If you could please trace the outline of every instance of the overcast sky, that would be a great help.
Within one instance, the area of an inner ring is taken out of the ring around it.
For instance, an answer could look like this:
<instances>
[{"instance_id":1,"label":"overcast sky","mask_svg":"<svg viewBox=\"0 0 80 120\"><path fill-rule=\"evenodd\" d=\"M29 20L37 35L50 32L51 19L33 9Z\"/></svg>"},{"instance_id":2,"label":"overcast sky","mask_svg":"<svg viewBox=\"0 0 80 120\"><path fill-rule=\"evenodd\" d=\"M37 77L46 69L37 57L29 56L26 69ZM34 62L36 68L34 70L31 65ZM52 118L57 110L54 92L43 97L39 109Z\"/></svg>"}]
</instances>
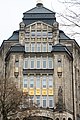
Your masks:
<instances>
[{"instance_id":1,"label":"overcast sky","mask_svg":"<svg viewBox=\"0 0 80 120\"><path fill-rule=\"evenodd\" d=\"M19 23L22 21L23 13L32 8L35 7L37 2L36 1L38 0L0 0L0 45L4 39L5 40L6 40L12 35L13 31L18 30L19 28ZM62 5L62 4L57 1L59 0L43 0L43 2L44 6L48 8L53 11L54 10L55 12L59 12L64 11L64 5ZM58 22L58 17L57 20Z\"/></svg>"}]
</instances>

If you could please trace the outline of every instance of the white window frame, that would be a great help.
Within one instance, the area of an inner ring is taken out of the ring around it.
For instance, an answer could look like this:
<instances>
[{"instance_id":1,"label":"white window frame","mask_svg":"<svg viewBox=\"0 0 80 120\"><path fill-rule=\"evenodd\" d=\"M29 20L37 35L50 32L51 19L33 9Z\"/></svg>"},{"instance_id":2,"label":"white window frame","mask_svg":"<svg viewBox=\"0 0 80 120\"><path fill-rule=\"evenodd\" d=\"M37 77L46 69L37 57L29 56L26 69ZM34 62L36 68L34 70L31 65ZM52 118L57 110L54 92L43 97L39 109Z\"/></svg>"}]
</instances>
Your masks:
<instances>
[{"instance_id":1,"label":"white window frame","mask_svg":"<svg viewBox=\"0 0 80 120\"><path fill-rule=\"evenodd\" d=\"M48 68L51 69L53 68L53 59L52 58L48 58ZM52 62L52 66L50 68L49 62Z\"/></svg>"},{"instance_id":2,"label":"white window frame","mask_svg":"<svg viewBox=\"0 0 80 120\"><path fill-rule=\"evenodd\" d=\"M37 76L36 79L36 88L40 88L40 76Z\"/></svg>"},{"instance_id":3,"label":"white window frame","mask_svg":"<svg viewBox=\"0 0 80 120\"><path fill-rule=\"evenodd\" d=\"M37 43L37 48L36 46L37 52L41 52L41 43ZM39 49L38 50L38 48L39 48Z\"/></svg>"},{"instance_id":4,"label":"white window frame","mask_svg":"<svg viewBox=\"0 0 80 120\"><path fill-rule=\"evenodd\" d=\"M35 65L34 63L34 59L33 57L30 61L30 69L34 69ZM33 66L32 68L32 63L31 63L33 60Z\"/></svg>"},{"instance_id":5,"label":"white window frame","mask_svg":"<svg viewBox=\"0 0 80 120\"><path fill-rule=\"evenodd\" d=\"M26 69L28 68L28 58L25 58L24 60L24 64L23 68ZM26 66L26 64L27 64L27 65Z\"/></svg>"},{"instance_id":6,"label":"white window frame","mask_svg":"<svg viewBox=\"0 0 80 120\"><path fill-rule=\"evenodd\" d=\"M31 44L27 43L25 45L25 52L30 52L30 45ZM26 50L26 48L27 48L27 49Z\"/></svg>"},{"instance_id":7,"label":"white window frame","mask_svg":"<svg viewBox=\"0 0 80 120\"><path fill-rule=\"evenodd\" d=\"M35 43L31 43L31 52L35 52Z\"/></svg>"},{"instance_id":8,"label":"white window frame","mask_svg":"<svg viewBox=\"0 0 80 120\"><path fill-rule=\"evenodd\" d=\"M48 104L49 108L53 108L54 106L54 96L48 96ZM52 106L50 106L50 101L52 101Z\"/></svg>"},{"instance_id":9,"label":"white window frame","mask_svg":"<svg viewBox=\"0 0 80 120\"><path fill-rule=\"evenodd\" d=\"M48 52L51 52L52 48L52 46L49 42L48 47Z\"/></svg>"},{"instance_id":10,"label":"white window frame","mask_svg":"<svg viewBox=\"0 0 80 120\"><path fill-rule=\"evenodd\" d=\"M41 62L40 58L37 58L36 63L36 68L39 69L41 68ZM39 61L40 65L39 63L39 68L37 62Z\"/></svg>"},{"instance_id":11,"label":"white window frame","mask_svg":"<svg viewBox=\"0 0 80 120\"><path fill-rule=\"evenodd\" d=\"M30 76L30 88L34 88L34 76ZM31 82L33 82L31 83ZM32 84L32 85L31 85Z\"/></svg>"},{"instance_id":12,"label":"white window frame","mask_svg":"<svg viewBox=\"0 0 80 120\"><path fill-rule=\"evenodd\" d=\"M27 76L23 76L23 84L23 88L28 88L28 77ZM27 86L24 85L25 83L25 81Z\"/></svg>"},{"instance_id":13,"label":"white window frame","mask_svg":"<svg viewBox=\"0 0 80 120\"><path fill-rule=\"evenodd\" d=\"M45 108L47 107L47 96L42 96L42 107ZM45 103L45 107L44 105Z\"/></svg>"},{"instance_id":14,"label":"white window frame","mask_svg":"<svg viewBox=\"0 0 80 120\"><path fill-rule=\"evenodd\" d=\"M45 69L47 68L47 61L45 57L42 61L42 68ZM45 68L44 66L44 61L46 64Z\"/></svg>"},{"instance_id":15,"label":"white window frame","mask_svg":"<svg viewBox=\"0 0 80 120\"><path fill-rule=\"evenodd\" d=\"M36 96L36 103L39 107L40 105L40 100L41 102L40 97L42 96ZM38 102L39 100L39 104ZM38 99L38 97L39 97L39 98Z\"/></svg>"},{"instance_id":16,"label":"white window frame","mask_svg":"<svg viewBox=\"0 0 80 120\"><path fill-rule=\"evenodd\" d=\"M42 52L47 52L47 43L42 43Z\"/></svg>"},{"instance_id":17,"label":"white window frame","mask_svg":"<svg viewBox=\"0 0 80 120\"><path fill-rule=\"evenodd\" d=\"M42 79L42 88L46 88L47 86L47 79L46 81L47 77L45 76L43 76Z\"/></svg>"},{"instance_id":18,"label":"white window frame","mask_svg":"<svg viewBox=\"0 0 80 120\"><path fill-rule=\"evenodd\" d=\"M48 87L51 88L53 87L53 76L49 76L48 79Z\"/></svg>"}]
</instances>

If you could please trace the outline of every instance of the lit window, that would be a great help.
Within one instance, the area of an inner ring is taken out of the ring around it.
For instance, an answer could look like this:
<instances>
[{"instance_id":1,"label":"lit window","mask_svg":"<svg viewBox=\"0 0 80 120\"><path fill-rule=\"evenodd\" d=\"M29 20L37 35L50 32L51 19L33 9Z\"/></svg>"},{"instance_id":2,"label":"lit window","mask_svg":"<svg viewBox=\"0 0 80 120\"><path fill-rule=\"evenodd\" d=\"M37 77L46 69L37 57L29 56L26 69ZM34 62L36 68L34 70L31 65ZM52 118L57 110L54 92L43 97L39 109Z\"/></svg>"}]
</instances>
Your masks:
<instances>
[{"instance_id":1,"label":"lit window","mask_svg":"<svg viewBox=\"0 0 80 120\"><path fill-rule=\"evenodd\" d=\"M35 52L35 43L31 43L31 52Z\"/></svg>"},{"instance_id":2,"label":"lit window","mask_svg":"<svg viewBox=\"0 0 80 120\"><path fill-rule=\"evenodd\" d=\"M43 43L42 46L42 51L45 52L47 51L47 48L46 43Z\"/></svg>"},{"instance_id":3,"label":"lit window","mask_svg":"<svg viewBox=\"0 0 80 120\"><path fill-rule=\"evenodd\" d=\"M31 69L35 68L34 67L34 59L31 59Z\"/></svg>"},{"instance_id":4,"label":"lit window","mask_svg":"<svg viewBox=\"0 0 80 120\"><path fill-rule=\"evenodd\" d=\"M27 76L24 76L23 81L23 87L26 88L28 87L28 83Z\"/></svg>"},{"instance_id":5,"label":"lit window","mask_svg":"<svg viewBox=\"0 0 80 120\"><path fill-rule=\"evenodd\" d=\"M49 96L49 107L52 108L54 104L53 101L54 103L53 99L53 96Z\"/></svg>"},{"instance_id":6,"label":"lit window","mask_svg":"<svg viewBox=\"0 0 80 120\"><path fill-rule=\"evenodd\" d=\"M28 67L28 59L24 59L24 69L27 69Z\"/></svg>"},{"instance_id":7,"label":"lit window","mask_svg":"<svg viewBox=\"0 0 80 120\"><path fill-rule=\"evenodd\" d=\"M30 88L33 88L34 86L34 76L31 76L30 79Z\"/></svg>"},{"instance_id":8,"label":"lit window","mask_svg":"<svg viewBox=\"0 0 80 120\"><path fill-rule=\"evenodd\" d=\"M43 59L43 68L46 69L46 59Z\"/></svg>"},{"instance_id":9,"label":"lit window","mask_svg":"<svg viewBox=\"0 0 80 120\"><path fill-rule=\"evenodd\" d=\"M43 76L42 81L42 87L45 88L46 88L46 76Z\"/></svg>"},{"instance_id":10,"label":"lit window","mask_svg":"<svg viewBox=\"0 0 80 120\"><path fill-rule=\"evenodd\" d=\"M40 69L40 59L37 59L37 69Z\"/></svg>"},{"instance_id":11,"label":"lit window","mask_svg":"<svg viewBox=\"0 0 80 120\"><path fill-rule=\"evenodd\" d=\"M54 59L50 58L48 60L48 68L51 68L49 69L53 68L53 60Z\"/></svg>"},{"instance_id":12,"label":"lit window","mask_svg":"<svg viewBox=\"0 0 80 120\"><path fill-rule=\"evenodd\" d=\"M36 81L36 88L40 88L40 78L41 77L37 76Z\"/></svg>"},{"instance_id":13,"label":"lit window","mask_svg":"<svg viewBox=\"0 0 80 120\"><path fill-rule=\"evenodd\" d=\"M52 48L52 45L50 44L48 44L48 52L51 52Z\"/></svg>"},{"instance_id":14,"label":"lit window","mask_svg":"<svg viewBox=\"0 0 80 120\"><path fill-rule=\"evenodd\" d=\"M40 96L36 96L36 102L39 107L40 105Z\"/></svg>"},{"instance_id":15,"label":"lit window","mask_svg":"<svg viewBox=\"0 0 80 120\"><path fill-rule=\"evenodd\" d=\"M48 85L49 87L53 87L53 77L51 76L49 76L48 81Z\"/></svg>"},{"instance_id":16,"label":"lit window","mask_svg":"<svg viewBox=\"0 0 80 120\"><path fill-rule=\"evenodd\" d=\"M30 50L30 44L28 43L29 44L25 44L25 52L29 52Z\"/></svg>"},{"instance_id":17,"label":"lit window","mask_svg":"<svg viewBox=\"0 0 80 120\"><path fill-rule=\"evenodd\" d=\"M37 52L41 52L41 43L37 43Z\"/></svg>"},{"instance_id":18,"label":"lit window","mask_svg":"<svg viewBox=\"0 0 80 120\"><path fill-rule=\"evenodd\" d=\"M43 102L43 107L46 107L47 105L47 96L43 96L42 98Z\"/></svg>"}]
</instances>

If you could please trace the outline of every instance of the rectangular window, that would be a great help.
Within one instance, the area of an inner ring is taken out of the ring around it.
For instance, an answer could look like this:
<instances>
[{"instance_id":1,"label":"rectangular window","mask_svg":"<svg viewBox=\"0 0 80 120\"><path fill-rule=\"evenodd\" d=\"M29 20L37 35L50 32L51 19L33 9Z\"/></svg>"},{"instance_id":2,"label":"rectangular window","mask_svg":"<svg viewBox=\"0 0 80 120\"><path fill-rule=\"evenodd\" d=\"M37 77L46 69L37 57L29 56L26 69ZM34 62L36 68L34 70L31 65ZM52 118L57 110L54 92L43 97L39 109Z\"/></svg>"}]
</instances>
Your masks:
<instances>
[{"instance_id":1,"label":"rectangular window","mask_svg":"<svg viewBox=\"0 0 80 120\"><path fill-rule=\"evenodd\" d=\"M43 43L42 46L42 52L46 52L47 50L47 48L46 43Z\"/></svg>"},{"instance_id":2,"label":"rectangular window","mask_svg":"<svg viewBox=\"0 0 80 120\"><path fill-rule=\"evenodd\" d=\"M46 76L43 76L42 81L42 88L46 88Z\"/></svg>"},{"instance_id":3,"label":"rectangular window","mask_svg":"<svg viewBox=\"0 0 80 120\"><path fill-rule=\"evenodd\" d=\"M25 52L30 52L30 44L28 43L26 44L25 45Z\"/></svg>"},{"instance_id":4,"label":"rectangular window","mask_svg":"<svg viewBox=\"0 0 80 120\"><path fill-rule=\"evenodd\" d=\"M27 76L24 76L23 81L23 87L26 88L28 87L28 80Z\"/></svg>"},{"instance_id":5,"label":"rectangular window","mask_svg":"<svg viewBox=\"0 0 80 120\"><path fill-rule=\"evenodd\" d=\"M47 31L44 31L42 32L43 38L47 37Z\"/></svg>"},{"instance_id":6,"label":"rectangular window","mask_svg":"<svg viewBox=\"0 0 80 120\"><path fill-rule=\"evenodd\" d=\"M40 76L37 76L36 81L36 88L40 88Z\"/></svg>"},{"instance_id":7,"label":"rectangular window","mask_svg":"<svg viewBox=\"0 0 80 120\"><path fill-rule=\"evenodd\" d=\"M19 67L19 60L15 60L15 67Z\"/></svg>"},{"instance_id":8,"label":"rectangular window","mask_svg":"<svg viewBox=\"0 0 80 120\"><path fill-rule=\"evenodd\" d=\"M36 96L36 103L39 107L40 105L40 96Z\"/></svg>"},{"instance_id":9,"label":"rectangular window","mask_svg":"<svg viewBox=\"0 0 80 120\"><path fill-rule=\"evenodd\" d=\"M48 52L51 52L52 50L52 45L50 44L48 44Z\"/></svg>"},{"instance_id":10,"label":"rectangular window","mask_svg":"<svg viewBox=\"0 0 80 120\"><path fill-rule=\"evenodd\" d=\"M30 36L30 32L26 32L25 34L25 38L29 38Z\"/></svg>"},{"instance_id":11,"label":"rectangular window","mask_svg":"<svg viewBox=\"0 0 80 120\"><path fill-rule=\"evenodd\" d=\"M41 37L41 31L38 30L37 33L37 37Z\"/></svg>"},{"instance_id":12,"label":"rectangular window","mask_svg":"<svg viewBox=\"0 0 80 120\"><path fill-rule=\"evenodd\" d=\"M53 67L53 60L54 59L50 58L48 60L48 68L52 69Z\"/></svg>"},{"instance_id":13,"label":"rectangular window","mask_svg":"<svg viewBox=\"0 0 80 120\"><path fill-rule=\"evenodd\" d=\"M28 59L24 59L24 69L27 69L28 67Z\"/></svg>"},{"instance_id":14,"label":"rectangular window","mask_svg":"<svg viewBox=\"0 0 80 120\"><path fill-rule=\"evenodd\" d=\"M40 69L40 59L37 59L37 69Z\"/></svg>"},{"instance_id":15,"label":"rectangular window","mask_svg":"<svg viewBox=\"0 0 80 120\"><path fill-rule=\"evenodd\" d=\"M31 59L31 69L34 69L34 59Z\"/></svg>"},{"instance_id":16,"label":"rectangular window","mask_svg":"<svg viewBox=\"0 0 80 120\"><path fill-rule=\"evenodd\" d=\"M46 64L46 59L43 59L43 69L46 69L47 65L46 66L47 62Z\"/></svg>"},{"instance_id":17,"label":"rectangular window","mask_svg":"<svg viewBox=\"0 0 80 120\"><path fill-rule=\"evenodd\" d=\"M33 88L34 86L34 76L31 76L30 79L30 88Z\"/></svg>"},{"instance_id":18,"label":"rectangular window","mask_svg":"<svg viewBox=\"0 0 80 120\"><path fill-rule=\"evenodd\" d=\"M51 76L49 76L48 81L48 85L49 87L53 87L53 77Z\"/></svg>"},{"instance_id":19,"label":"rectangular window","mask_svg":"<svg viewBox=\"0 0 80 120\"><path fill-rule=\"evenodd\" d=\"M52 32L48 32L48 38L52 38Z\"/></svg>"},{"instance_id":20,"label":"rectangular window","mask_svg":"<svg viewBox=\"0 0 80 120\"><path fill-rule=\"evenodd\" d=\"M41 52L41 43L37 43L37 52Z\"/></svg>"},{"instance_id":21,"label":"rectangular window","mask_svg":"<svg viewBox=\"0 0 80 120\"><path fill-rule=\"evenodd\" d=\"M35 43L31 43L31 52L35 52Z\"/></svg>"},{"instance_id":22,"label":"rectangular window","mask_svg":"<svg viewBox=\"0 0 80 120\"><path fill-rule=\"evenodd\" d=\"M53 96L49 96L49 107L52 108L54 104L53 101Z\"/></svg>"},{"instance_id":23,"label":"rectangular window","mask_svg":"<svg viewBox=\"0 0 80 120\"><path fill-rule=\"evenodd\" d=\"M47 107L47 96L43 96L42 101L43 99L43 106L44 108Z\"/></svg>"}]
</instances>

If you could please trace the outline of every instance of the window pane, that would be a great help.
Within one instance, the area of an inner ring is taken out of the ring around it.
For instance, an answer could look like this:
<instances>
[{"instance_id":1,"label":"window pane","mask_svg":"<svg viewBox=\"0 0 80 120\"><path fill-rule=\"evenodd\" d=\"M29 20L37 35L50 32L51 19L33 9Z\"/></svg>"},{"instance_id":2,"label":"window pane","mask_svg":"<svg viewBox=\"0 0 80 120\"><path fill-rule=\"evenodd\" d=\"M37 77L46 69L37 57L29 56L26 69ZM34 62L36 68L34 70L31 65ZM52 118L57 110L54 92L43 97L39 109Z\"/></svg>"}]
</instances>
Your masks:
<instances>
[{"instance_id":1,"label":"window pane","mask_svg":"<svg viewBox=\"0 0 80 120\"><path fill-rule=\"evenodd\" d=\"M36 102L39 107L40 105L40 96L36 96Z\"/></svg>"},{"instance_id":2,"label":"window pane","mask_svg":"<svg viewBox=\"0 0 80 120\"><path fill-rule=\"evenodd\" d=\"M37 60L37 68L40 68L40 60Z\"/></svg>"},{"instance_id":3,"label":"window pane","mask_svg":"<svg viewBox=\"0 0 80 120\"><path fill-rule=\"evenodd\" d=\"M25 88L29 87L28 86L27 87L28 83L27 77L26 75L23 79L23 87Z\"/></svg>"},{"instance_id":4,"label":"window pane","mask_svg":"<svg viewBox=\"0 0 80 120\"><path fill-rule=\"evenodd\" d=\"M42 87L45 88L46 88L46 79L45 75L42 79Z\"/></svg>"},{"instance_id":5,"label":"window pane","mask_svg":"<svg viewBox=\"0 0 80 120\"><path fill-rule=\"evenodd\" d=\"M45 96L43 96L43 107L46 107L47 106L47 102L46 104L47 100L47 97Z\"/></svg>"},{"instance_id":6,"label":"window pane","mask_svg":"<svg viewBox=\"0 0 80 120\"><path fill-rule=\"evenodd\" d=\"M30 77L30 87L33 88L34 86L34 77L32 77L34 76Z\"/></svg>"},{"instance_id":7,"label":"window pane","mask_svg":"<svg viewBox=\"0 0 80 120\"><path fill-rule=\"evenodd\" d=\"M32 43L31 46L31 52L35 52L35 43Z\"/></svg>"},{"instance_id":8,"label":"window pane","mask_svg":"<svg viewBox=\"0 0 80 120\"><path fill-rule=\"evenodd\" d=\"M42 46L42 51L45 52L47 51L46 43L43 43Z\"/></svg>"},{"instance_id":9,"label":"window pane","mask_svg":"<svg viewBox=\"0 0 80 120\"><path fill-rule=\"evenodd\" d=\"M54 104L53 101L53 96L49 96L49 107L52 108Z\"/></svg>"},{"instance_id":10,"label":"window pane","mask_svg":"<svg viewBox=\"0 0 80 120\"><path fill-rule=\"evenodd\" d=\"M41 44L39 43L37 43L37 52L41 52Z\"/></svg>"},{"instance_id":11,"label":"window pane","mask_svg":"<svg viewBox=\"0 0 80 120\"><path fill-rule=\"evenodd\" d=\"M48 52L51 52L52 48L52 45L48 44Z\"/></svg>"},{"instance_id":12,"label":"window pane","mask_svg":"<svg viewBox=\"0 0 80 120\"><path fill-rule=\"evenodd\" d=\"M25 59L24 62L24 69L28 68L28 59Z\"/></svg>"},{"instance_id":13,"label":"window pane","mask_svg":"<svg viewBox=\"0 0 80 120\"><path fill-rule=\"evenodd\" d=\"M28 52L29 52L30 48L30 45L29 44L25 44L25 51Z\"/></svg>"},{"instance_id":14,"label":"window pane","mask_svg":"<svg viewBox=\"0 0 80 120\"><path fill-rule=\"evenodd\" d=\"M36 83L36 88L40 88L40 78L41 77L37 76Z\"/></svg>"},{"instance_id":15,"label":"window pane","mask_svg":"<svg viewBox=\"0 0 80 120\"><path fill-rule=\"evenodd\" d=\"M46 68L46 60L43 60L43 68Z\"/></svg>"},{"instance_id":16,"label":"window pane","mask_svg":"<svg viewBox=\"0 0 80 120\"><path fill-rule=\"evenodd\" d=\"M53 68L53 60L52 59L48 59L48 68Z\"/></svg>"},{"instance_id":17,"label":"window pane","mask_svg":"<svg viewBox=\"0 0 80 120\"><path fill-rule=\"evenodd\" d=\"M31 67L33 70L34 66L34 60L31 60Z\"/></svg>"}]
</instances>

